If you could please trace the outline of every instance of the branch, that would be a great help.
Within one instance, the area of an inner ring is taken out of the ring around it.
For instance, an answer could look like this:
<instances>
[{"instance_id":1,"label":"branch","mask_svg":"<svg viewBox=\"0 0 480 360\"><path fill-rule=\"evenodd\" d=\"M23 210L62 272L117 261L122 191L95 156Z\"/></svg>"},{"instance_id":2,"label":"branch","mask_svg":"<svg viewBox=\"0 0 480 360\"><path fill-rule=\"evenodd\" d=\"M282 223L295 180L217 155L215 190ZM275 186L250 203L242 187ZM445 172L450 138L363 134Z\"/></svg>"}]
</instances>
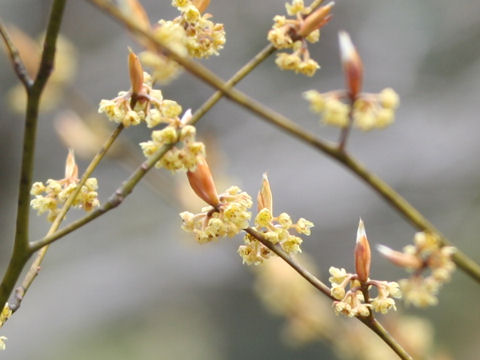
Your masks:
<instances>
[{"instance_id":1,"label":"branch","mask_svg":"<svg viewBox=\"0 0 480 360\"><path fill-rule=\"evenodd\" d=\"M68 198L52 224L46 236L50 235L57 231L61 223L77 197L86 181L98 166L99 164L120 134L124 128L123 124L119 124L115 129L91 161L81 178L75 190ZM39 273L41 265L44 259L48 249L48 245L39 250L24 279L22 282L21 286L16 289L16 296L15 303L9 306L14 312L18 310L26 293Z\"/></svg>"},{"instance_id":2,"label":"branch","mask_svg":"<svg viewBox=\"0 0 480 360\"><path fill-rule=\"evenodd\" d=\"M9 35L6 27L0 18L0 34L4 41L6 48L14 69L15 73L24 86L27 91L32 86L33 82L29 75L17 49L13 43Z\"/></svg>"},{"instance_id":3,"label":"branch","mask_svg":"<svg viewBox=\"0 0 480 360\"><path fill-rule=\"evenodd\" d=\"M356 317L361 321L373 331L403 360L413 360L413 357L409 355L407 351L398 343L386 329L382 326L380 322L373 317L361 318L363 317Z\"/></svg>"},{"instance_id":4,"label":"branch","mask_svg":"<svg viewBox=\"0 0 480 360\"><path fill-rule=\"evenodd\" d=\"M50 14L42 57L38 74L32 86L28 88L27 95L27 109L26 113L20 178L15 239L13 252L6 272L0 285L0 304L5 304L9 295L13 289L23 267L30 256L28 235L29 223L29 214L30 190L32 183L32 178L35 148L36 132L40 97L53 67L55 52L55 46L62 18L66 0L54 0Z\"/></svg>"},{"instance_id":5,"label":"branch","mask_svg":"<svg viewBox=\"0 0 480 360\"><path fill-rule=\"evenodd\" d=\"M240 91L230 87L212 72L195 62L174 52L151 34L141 28L109 2L104 0L88 0L124 25L131 31L143 37L152 43L158 49L180 64L188 71L200 79L223 93L226 97L260 117L265 121L271 123L291 135L308 144L340 162L362 179L375 191L385 199L419 230L431 232L439 236L443 246L451 243L421 214L410 204L381 179L361 166L356 160L335 145L317 138L312 134L305 130L289 119L264 106ZM463 253L459 251L452 257L458 267L475 280L480 283L480 265Z\"/></svg>"},{"instance_id":6,"label":"branch","mask_svg":"<svg viewBox=\"0 0 480 360\"><path fill-rule=\"evenodd\" d=\"M287 254L280 248L273 244L260 233L252 228L250 227L243 230L256 239L285 261L289 265L301 276L317 289L332 300L336 299L331 295L330 288L307 270L297 263ZM370 315L366 317L357 316L356 318L366 325L380 337L401 359L408 360L414 360L374 317L373 311L370 311ZM365 302L368 302L368 290L365 289Z\"/></svg>"},{"instance_id":7,"label":"branch","mask_svg":"<svg viewBox=\"0 0 480 360\"><path fill-rule=\"evenodd\" d=\"M331 299L336 300L331 296L330 288L326 285L320 280L296 262L286 253L282 249L278 247L273 244L260 233L251 227L244 229L244 231L249 234L260 242L285 261L289 265L306 280L317 289Z\"/></svg>"}]
</instances>

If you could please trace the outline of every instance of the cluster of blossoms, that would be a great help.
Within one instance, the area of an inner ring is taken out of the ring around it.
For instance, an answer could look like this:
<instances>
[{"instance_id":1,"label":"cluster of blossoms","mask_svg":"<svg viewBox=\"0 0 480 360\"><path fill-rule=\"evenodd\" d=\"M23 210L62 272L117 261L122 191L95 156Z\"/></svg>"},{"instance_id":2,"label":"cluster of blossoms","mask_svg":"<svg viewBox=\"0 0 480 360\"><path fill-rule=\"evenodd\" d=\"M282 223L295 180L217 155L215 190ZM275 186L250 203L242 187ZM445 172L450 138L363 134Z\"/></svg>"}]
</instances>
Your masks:
<instances>
[{"instance_id":1,"label":"cluster of blossoms","mask_svg":"<svg viewBox=\"0 0 480 360\"><path fill-rule=\"evenodd\" d=\"M347 33L341 32L339 35L340 51L347 85L347 90L340 90L321 93L315 90L311 90L304 93L304 97L310 104L311 111L320 114L324 124L344 128L348 127L352 125L362 130L366 131L374 129L383 128L393 123L395 111L399 103L399 98L396 92L390 88L385 88L381 92L376 94L360 92L362 86L363 68L362 62ZM354 124L349 124L351 120Z\"/></svg>"},{"instance_id":2,"label":"cluster of blossoms","mask_svg":"<svg viewBox=\"0 0 480 360\"><path fill-rule=\"evenodd\" d=\"M292 4L286 3L286 10L288 15L297 17L294 19L288 19L284 16L276 15L274 18L274 24L267 37L270 42L278 49L292 49L293 53L280 52L277 54L276 63L278 67L284 70L289 70L309 76L313 76L318 68L320 67L316 61L310 58L307 42L314 43L318 41L320 37L320 28L326 24L330 18L330 11L333 6L333 2L319 8L313 12L304 6L303 0L292 0Z\"/></svg>"},{"instance_id":3,"label":"cluster of blossoms","mask_svg":"<svg viewBox=\"0 0 480 360\"><path fill-rule=\"evenodd\" d=\"M335 318L334 314L328 311L330 307L330 301L320 293L279 257L273 257L260 266L254 268L255 280L255 291L264 304L266 309L276 315L283 317L285 321L282 331L283 339L289 344L296 346L319 341L326 341L338 358L355 360L388 359L392 357L391 350L372 332L360 322L351 322L346 319ZM425 320L417 317L396 314L387 318L385 326L395 339L400 339L414 359L451 359L444 353L440 354L434 352L433 326ZM313 263L303 254L295 259L304 267L315 273L318 273Z\"/></svg>"},{"instance_id":4,"label":"cluster of blossoms","mask_svg":"<svg viewBox=\"0 0 480 360\"><path fill-rule=\"evenodd\" d=\"M218 51L222 49L226 41L224 28L223 24L213 22L209 19L213 16L207 13L203 14L209 4L210 0L199 0L195 1L185 0L172 0L172 5L176 7L181 12L180 16L172 21L179 24L185 29L186 37L186 45L189 55L196 58L207 58L213 55L219 55Z\"/></svg>"},{"instance_id":5,"label":"cluster of blossoms","mask_svg":"<svg viewBox=\"0 0 480 360\"><path fill-rule=\"evenodd\" d=\"M156 39L167 46L181 56L185 56L189 55L196 58L206 58L214 55L218 55L218 51L222 49L226 40L224 28L223 24L215 23L210 20L212 15L204 12L209 4L210 0L172 0L172 5L180 11L181 15L173 20L160 20L155 26L151 27L147 20L144 22ZM150 44L146 43L147 50L141 53L142 62L146 65L154 69L153 74L153 78L157 81L167 81L178 74L180 67L175 61L159 53L157 49Z\"/></svg>"},{"instance_id":6,"label":"cluster of blossoms","mask_svg":"<svg viewBox=\"0 0 480 360\"><path fill-rule=\"evenodd\" d=\"M363 93L358 95L352 106L343 101L348 101L348 94L341 91L333 91L325 93L320 93L315 90L311 90L304 93L304 97L310 104L311 111L320 114L324 124L337 127L344 128L349 126L350 116L352 117L354 126L362 130L366 131L374 129L383 128L394 122L394 111L398 106L399 100L398 96L394 90L390 88L386 88L377 94Z\"/></svg>"},{"instance_id":7,"label":"cluster of blossoms","mask_svg":"<svg viewBox=\"0 0 480 360\"><path fill-rule=\"evenodd\" d=\"M182 148L174 147L167 151L164 155L155 165L158 169L162 167L173 172L181 170L194 170L200 158L205 157L205 145L201 142L195 141L196 131L194 126L186 124L191 117L191 112L189 108L180 120L178 117L172 118L169 125L162 129L153 131L151 135L152 140L140 143L143 152L146 157L150 157L163 146L180 142L183 144Z\"/></svg>"},{"instance_id":8,"label":"cluster of blossoms","mask_svg":"<svg viewBox=\"0 0 480 360\"><path fill-rule=\"evenodd\" d=\"M435 305L438 303L437 295L440 288L444 283L450 280L451 274L455 270L455 265L451 258L456 249L451 246L441 246L438 236L430 233L423 232L415 233L414 240L414 245L408 245L404 247L403 252L399 252L382 245L378 246L380 253L397 265L405 268L413 272L412 276L408 279L403 279L399 281L400 286L404 295L405 302L420 307ZM425 274L429 269L429 275Z\"/></svg>"},{"instance_id":9,"label":"cluster of blossoms","mask_svg":"<svg viewBox=\"0 0 480 360\"><path fill-rule=\"evenodd\" d=\"M368 316L370 313L370 309L383 314L387 313L390 309L396 310L395 302L393 298L400 298L401 294L399 284L395 282L369 280L365 283L369 287L376 287L378 294L375 298L369 299L368 303L365 303L365 299L361 287L361 283L358 279L357 274L347 273L344 268L330 267L329 271L331 276L329 279L332 285L331 290L331 295L339 301L334 301L334 309L337 314L341 313L350 317L359 316ZM349 291L345 290L349 285Z\"/></svg>"},{"instance_id":10,"label":"cluster of blossoms","mask_svg":"<svg viewBox=\"0 0 480 360\"><path fill-rule=\"evenodd\" d=\"M9 319L12 314L12 311L8 303L8 301L4 306L0 314L0 326L1 328L8 319ZM8 339L4 336L0 336L0 350L5 350L6 346L5 341Z\"/></svg>"},{"instance_id":11,"label":"cluster of blossoms","mask_svg":"<svg viewBox=\"0 0 480 360\"><path fill-rule=\"evenodd\" d=\"M272 205L272 194L267 176L264 173L263 178L262 187L257 198L259 211L255 219L255 225L254 230L259 232L270 242L281 247L287 254L295 254L301 252L300 246L303 241L300 237L291 234L290 231L293 230L299 234L310 235L310 229L315 224L301 217L296 223L293 223L291 217L286 213L282 213L276 217L273 216ZM250 234L246 234L244 238L244 245L239 246L238 253L242 258L244 263L251 265L258 265L271 256L272 252L264 245L258 241L255 237Z\"/></svg>"},{"instance_id":12,"label":"cluster of blossoms","mask_svg":"<svg viewBox=\"0 0 480 360\"><path fill-rule=\"evenodd\" d=\"M100 103L98 113L104 113L112 121L116 123L121 123L126 127L138 125L144 121L148 127L153 127L159 124L164 123L170 124L178 122L178 116L182 113L182 108L177 102L163 98L161 90L152 88L152 80L149 74L144 72L136 55L132 52L129 53L129 63L130 77L132 88L128 91L123 91L119 92L117 97L111 100L102 99Z\"/></svg>"},{"instance_id":13,"label":"cluster of blossoms","mask_svg":"<svg viewBox=\"0 0 480 360\"><path fill-rule=\"evenodd\" d=\"M45 184L41 182L36 182L32 185L31 194L36 197L30 201L33 209L37 210L38 216L48 211L47 220L53 222L58 214L63 203L65 203L71 194L77 190L79 181L78 176L78 168L75 162L73 151L69 151L66 162L65 171L65 178L59 180L49 179ZM86 211L90 211L94 208L99 206L98 194L97 192L98 186L96 178L89 178L81 188L72 205L74 207L81 208Z\"/></svg>"},{"instance_id":14,"label":"cluster of blossoms","mask_svg":"<svg viewBox=\"0 0 480 360\"><path fill-rule=\"evenodd\" d=\"M334 309L337 314L341 313L350 317L359 316L365 317L370 315L371 311L378 312L385 314L391 309L396 310L395 302L393 298L401 298L401 293L399 283L374 280L369 279L371 257L370 246L365 231L363 222L360 220L357 233L357 237L355 251L355 260L356 274L347 273L345 269L341 269L334 267L330 267L329 271L331 276L329 280L332 285L331 290L331 295L337 300L333 302ZM374 298L370 297L370 292L372 288L376 288L377 294Z\"/></svg>"},{"instance_id":15,"label":"cluster of blossoms","mask_svg":"<svg viewBox=\"0 0 480 360\"><path fill-rule=\"evenodd\" d=\"M183 221L182 230L193 233L196 239L200 243L207 243L226 236L230 237L234 236L244 229L248 227L251 214L249 210L252 205L251 197L236 186L229 187L224 193L218 195L208 165L204 159L201 157L195 170L187 172L188 179L192 188L199 197L210 205L203 208L200 213L196 214L186 211L179 214Z\"/></svg>"}]
</instances>

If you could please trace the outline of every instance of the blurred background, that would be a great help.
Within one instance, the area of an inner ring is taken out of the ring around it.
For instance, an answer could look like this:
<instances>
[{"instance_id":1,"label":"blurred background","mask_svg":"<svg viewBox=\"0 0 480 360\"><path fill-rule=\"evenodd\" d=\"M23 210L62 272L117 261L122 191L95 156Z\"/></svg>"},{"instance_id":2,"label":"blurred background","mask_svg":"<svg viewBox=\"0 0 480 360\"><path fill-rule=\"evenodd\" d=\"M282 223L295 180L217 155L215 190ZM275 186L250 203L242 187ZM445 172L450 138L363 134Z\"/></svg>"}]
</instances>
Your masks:
<instances>
[{"instance_id":1,"label":"blurred background","mask_svg":"<svg viewBox=\"0 0 480 360\"><path fill-rule=\"evenodd\" d=\"M155 170L120 207L60 241L50 249L40 274L24 301L22 307L0 331L8 340L7 349L0 357L11 359L210 359L340 359L322 340L291 346L284 341L284 317L270 314L252 290L256 276L235 253L242 238L224 240L200 246L180 229L179 211L199 209L180 174L174 176ZM384 130L365 133L353 132L348 145L350 151L403 195L456 244L474 259L480 262L480 160L478 101L480 90L480 2L464 0L386 1L341 0L335 4L333 21L323 29L320 41L309 48L322 67L312 79L279 70L271 57L237 87L325 139L336 140L339 131L322 126L300 94L309 89L325 91L344 87L338 53L337 31L347 29L358 48L365 65L365 91L376 92L391 85L402 98L394 125ZM269 125L227 100L222 100L198 123L198 138L207 141L209 156L215 158L214 175L226 185L236 184L255 197L263 172L268 171L277 212L286 211L294 218L304 217L316 223L312 235L304 240L303 251L309 254L320 277L326 282L330 265L353 270L354 237L359 216L363 217L371 244L385 244L397 249L411 243L415 230L357 178L333 161ZM40 115L34 178L39 181L62 178L67 149L55 132L55 123L71 109L84 118L95 112L101 98L111 99L121 90L128 90L127 47L139 48L119 25L84 1L67 2L61 33L73 43L77 69L73 80L61 90L58 104ZM479 285L458 271L440 293L438 306L421 311L399 305L399 312L427 318L435 349L454 359L476 359L480 350ZM220 56L201 62L226 80L265 45L274 14L284 14L284 1L274 0L212 1L208 11L214 14L214 21L224 23L228 40ZM4 53L0 58L0 153L2 206L0 213L0 268L5 269L12 249L23 125L23 114L15 112L11 92L18 82ZM122 141L129 150L107 159L95 172L100 186L100 199L103 203L144 157L136 143L150 139L149 129L143 126L123 132ZM1 0L0 17L35 39L44 31L51 1ZM214 91L186 73L162 89L165 97L195 111ZM395 280L407 275L376 254L372 261L372 278ZM170 1L142 0L151 21L178 16ZM41 238L49 228L44 216L38 217L32 212L30 235L32 240ZM99 128L112 127L106 118L97 118ZM90 159L77 156L81 172ZM82 214L78 210L67 215L70 222Z\"/></svg>"}]
</instances>

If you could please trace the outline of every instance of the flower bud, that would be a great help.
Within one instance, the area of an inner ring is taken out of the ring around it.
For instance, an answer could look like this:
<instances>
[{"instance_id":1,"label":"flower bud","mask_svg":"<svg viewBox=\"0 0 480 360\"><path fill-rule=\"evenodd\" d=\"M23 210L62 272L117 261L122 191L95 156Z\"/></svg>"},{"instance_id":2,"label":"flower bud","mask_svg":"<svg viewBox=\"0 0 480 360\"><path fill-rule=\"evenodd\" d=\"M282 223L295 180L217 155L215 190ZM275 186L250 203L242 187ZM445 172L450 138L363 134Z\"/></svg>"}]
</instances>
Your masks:
<instances>
[{"instance_id":1,"label":"flower bud","mask_svg":"<svg viewBox=\"0 0 480 360\"><path fill-rule=\"evenodd\" d=\"M206 9L207 9L210 3L210 0L192 0L193 5L198 9L200 13L204 13Z\"/></svg>"},{"instance_id":2,"label":"flower bud","mask_svg":"<svg viewBox=\"0 0 480 360\"><path fill-rule=\"evenodd\" d=\"M298 36L305 37L315 30L319 29L323 26L330 20L331 16L330 12L333 7L335 3L333 1L319 8L309 15L307 17L302 24L298 32Z\"/></svg>"},{"instance_id":3,"label":"flower bud","mask_svg":"<svg viewBox=\"0 0 480 360\"><path fill-rule=\"evenodd\" d=\"M214 181L208 165L204 158L200 158L197 163L197 168L193 171L187 171L187 175L190 185L196 194L203 200L211 206L215 207L219 204L219 200Z\"/></svg>"},{"instance_id":4,"label":"flower bud","mask_svg":"<svg viewBox=\"0 0 480 360\"><path fill-rule=\"evenodd\" d=\"M119 7L122 12L127 16L133 19L136 24L144 30L149 30L151 27L149 19L147 14L145 10L138 0L127 0L123 1L120 1Z\"/></svg>"},{"instance_id":5,"label":"flower bud","mask_svg":"<svg viewBox=\"0 0 480 360\"><path fill-rule=\"evenodd\" d=\"M418 257L412 254L405 253L396 251L386 246L378 244L376 248L380 253L394 264L401 267L412 269L418 269L422 267L422 260Z\"/></svg>"},{"instance_id":6,"label":"flower bud","mask_svg":"<svg viewBox=\"0 0 480 360\"><path fill-rule=\"evenodd\" d=\"M355 251L355 265L356 271L358 278L361 282L366 282L369 278L371 259L371 255L370 246L366 235L363 221L360 219L358 227Z\"/></svg>"},{"instance_id":7,"label":"flower bud","mask_svg":"<svg viewBox=\"0 0 480 360\"><path fill-rule=\"evenodd\" d=\"M69 182L74 182L79 179L78 178L78 167L76 164L74 153L73 149L69 149L69 151L66 159L65 170L65 179Z\"/></svg>"},{"instance_id":8,"label":"flower bud","mask_svg":"<svg viewBox=\"0 0 480 360\"><path fill-rule=\"evenodd\" d=\"M143 69L141 64L136 54L129 48L129 54L128 61L130 80L132 89L132 93L136 95L142 90L144 80Z\"/></svg>"},{"instance_id":9,"label":"flower bud","mask_svg":"<svg viewBox=\"0 0 480 360\"><path fill-rule=\"evenodd\" d=\"M259 213L264 208L268 209L272 214L273 210L272 208L273 204L273 200L270 186L268 178L266 173L264 173L263 176L262 186L257 196L257 203Z\"/></svg>"},{"instance_id":10,"label":"flower bud","mask_svg":"<svg viewBox=\"0 0 480 360\"><path fill-rule=\"evenodd\" d=\"M360 92L362 87L363 77L363 65L360 57L351 40L350 36L344 30L339 33L339 43L341 60L346 80L346 85L351 99L355 99Z\"/></svg>"}]
</instances>

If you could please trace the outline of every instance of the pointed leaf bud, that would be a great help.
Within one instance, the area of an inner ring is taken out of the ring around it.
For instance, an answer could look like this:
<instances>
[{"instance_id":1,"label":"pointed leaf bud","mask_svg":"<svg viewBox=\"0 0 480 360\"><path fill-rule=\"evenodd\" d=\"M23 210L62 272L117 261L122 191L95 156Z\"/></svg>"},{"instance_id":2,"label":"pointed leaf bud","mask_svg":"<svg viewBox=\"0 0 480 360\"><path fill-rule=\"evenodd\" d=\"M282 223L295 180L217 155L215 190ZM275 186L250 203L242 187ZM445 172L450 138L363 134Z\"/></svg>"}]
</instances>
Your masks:
<instances>
[{"instance_id":1,"label":"pointed leaf bud","mask_svg":"<svg viewBox=\"0 0 480 360\"><path fill-rule=\"evenodd\" d=\"M119 2L119 7L123 14L133 19L138 26L145 30L149 30L151 27L149 19L147 14L144 8L138 0L123 0Z\"/></svg>"},{"instance_id":2,"label":"pointed leaf bud","mask_svg":"<svg viewBox=\"0 0 480 360\"><path fill-rule=\"evenodd\" d=\"M210 3L210 0L192 0L193 5L198 9L200 13L204 13L206 9L207 9Z\"/></svg>"},{"instance_id":3,"label":"pointed leaf bud","mask_svg":"<svg viewBox=\"0 0 480 360\"><path fill-rule=\"evenodd\" d=\"M190 121L192 118L192 113L191 109L187 109L181 118L180 121L182 125L187 125Z\"/></svg>"},{"instance_id":4,"label":"pointed leaf bud","mask_svg":"<svg viewBox=\"0 0 480 360\"><path fill-rule=\"evenodd\" d=\"M201 158L198 162L195 171L187 171L187 175L190 185L196 194L203 200L211 206L215 207L219 204L219 200L214 181L209 167L205 159Z\"/></svg>"},{"instance_id":5,"label":"pointed leaf bud","mask_svg":"<svg viewBox=\"0 0 480 360\"><path fill-rule=\"evenodd\" d=\"M355 251L355 265L356 271L358 278L361 282L366 282L369 278L371 259L371 255L370 246L366 235L363 221L360 219L358 227Z\"/></svg>"},{"instance_id":6,"label":"pointed leaf bud","mask_svg":"<svg viewBox=\"0 0 480 360\"><path fill-rule=\"evenodd\" d=\"M129 48L129 54L128 61L130 80L132 88L132 93L136 95L142 90L144 80L143 69L141 64L136 54Z\"/></svg>"},{"instance_id":7,"label":"pointed leaf bud","mask_svg":"<svg viewBox=\"0 0 480 360\"><path fill-rule=\"evenodd\" d=\"M69 151L66 159L65 170L65 179L69 181L76 181L78 178L78 167L76 164L74 153L73 149L69 149Z\"/></svg>"},{"instance_id":8,"label":"pointed leaf bud","mask_svg":"<svg viewBox=\"0 0 480 360\"><path fill-rule=\"evenodd\" d=\"M380 253L394 264L398 266L410 269L420 269L422 266L422 260L418 257L412 254L405 253L394 250L386 246L378 244L380 245L375 246Z\"/></svg>"},{"instance_id":9,"label":"pointed leaf bud","mask_svg":"<svg viewBox=\"0 0 480 360\"><path fill-rule=\"evenodd\" d=\"M343 69L345 76L347 89L351 98L355 99L360 92L362 87L363 77L363 65L360 57L347 32L341 31L339 34L339 41L340 53Z\"/></svg>"},{"instance_id":10,"label":"pointed leaf bud","mask_svg":"<svg viewBox=\"0 0 480 360\"><path fill-rule=\"evenodd\" d=\"M309 15L307 17L302 24L298 32L298 36L305 37L315 30L319 29L323 26L329 21L331 17L330 12L333 7L335 3L333 1L321 7L320 7Z\"/></svg>"},{"instance_id":11,"label":"pointed leaf bud","mask_svg":"<svg viewBox=\"0 0 480 360\"><path fill-rule=\"evenodd\" d=\"M264 173L263 176L262 186L257 196L257 201L258 211L260 211L265 208L267 208L272 214L273 210L272 208L273 204L273 200L270 186L268 178L266 173Z\"/></svg>"}]
</instances>

